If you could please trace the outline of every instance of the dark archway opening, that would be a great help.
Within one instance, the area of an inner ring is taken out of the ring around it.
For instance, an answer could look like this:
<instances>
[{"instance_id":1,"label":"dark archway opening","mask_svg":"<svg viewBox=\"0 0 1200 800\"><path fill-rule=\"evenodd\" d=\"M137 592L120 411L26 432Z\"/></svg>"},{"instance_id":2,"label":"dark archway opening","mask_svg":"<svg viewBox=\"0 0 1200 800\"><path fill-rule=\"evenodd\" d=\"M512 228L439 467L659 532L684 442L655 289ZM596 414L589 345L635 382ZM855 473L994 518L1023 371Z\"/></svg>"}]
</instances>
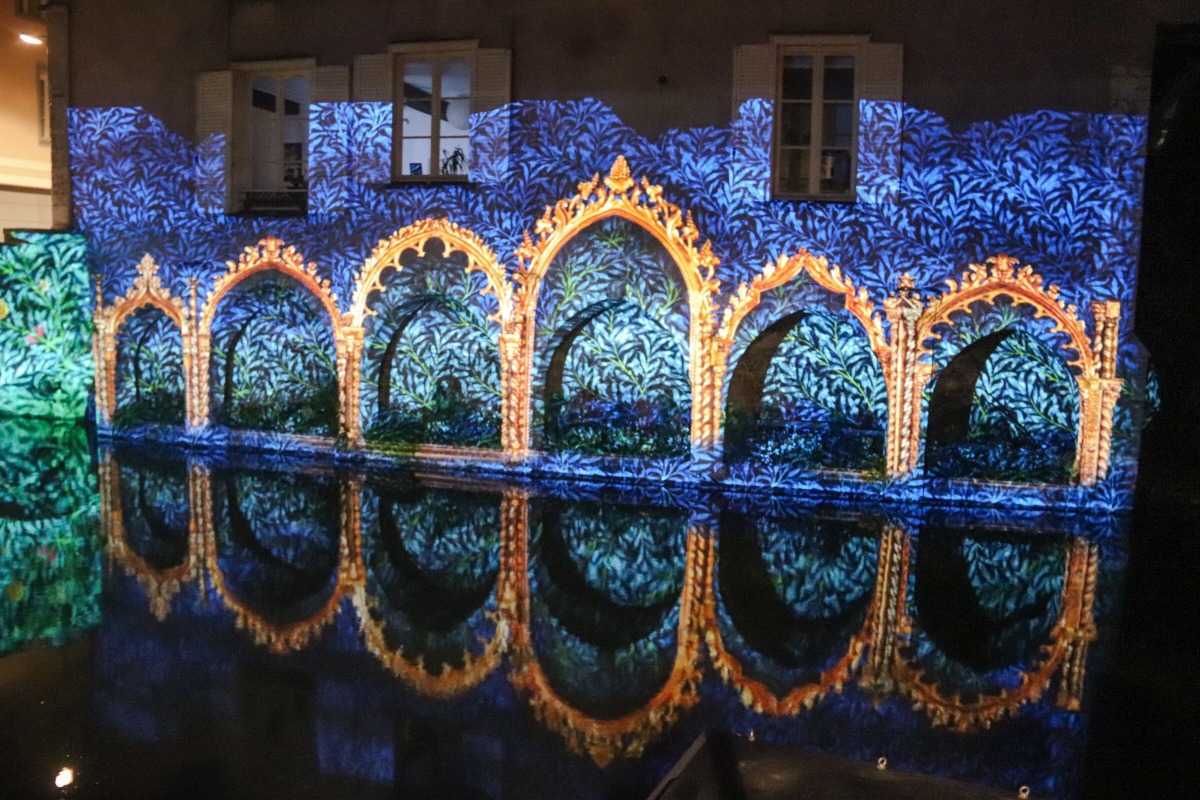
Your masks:
<instances>
[{"instance_id":1,"label":"dark archway opening","mask_svg":"<svg viewBox=\"0 0 1200 800\"><path fill-rule=\"evenodd\" d=\"M882 415L886 402L879 365L864 338L852 330L852 323L830 315L801 310L781 318L764 329L744 350L730 376L726 404L724 455L729 463L749 461L784 464L809 469L825 468L870 471L883 471L885 440Z\"/></svg>"},{"instance_id":2,"label":"dark archway opening","mask_svg":"<svg viewBox=\"0 0 1200 800\"><path fill-rule=\"evenodd\" d=\"M500 418L498 398L493 395L481 396L479 388L498 384L499 360L492 341L469 307L442 294L427 294L411 299L387 311L392 324L390 336L376 340L382 347L376 382L376 408L365 434L368 441L407 445L432 444L487 448L500 446ZM470 330L473 335L452 342L440 340L441 334L450 331ZM423 380L412 382L413 372L419 372Z\"/></svg>"},{"instance_id":3,"label":"dark archway opening","mask_svg":"<svg viewBox=\"0 0 1200 800\"><path fill-rule=\"evenodd\" d=\"M137 310L125 319L117 335L116 409L112 423L116 428L148 423L183 425L185 414L185 382L183 372L183 342L178 326L158 307L149 306Z\"/></svg>"},{"instance_id":4,"label":"dark archway opening","mask_svg":"<svg viewBox=\"0 0 1200 800\"><path fill-rule=\"evenodd\" d=\"M940 372L929 397L924 462L927 473L935 477L1038 483L1068 483L1074 476L1077 393L1066 365L1032 337L1009 326L981 337L962 349ZM1046 388L1058 386L1056 393Z\"/></svg>"},{"instance_id":5,"label":"dark archway opening","mask_svg":"<svg viewBox=\"0 0 1200 800\"><path fill-rule=\"evenodd\" d=\"M673 344L635 305L622 299L608 298L592 304L569 319L551 338L542 394L544 413L542 445L547 450L626 456L682 456L688 454L690 438L690 409L680 398L689 394L685 360L673 352Z\"/></svg>"}]
</instances>

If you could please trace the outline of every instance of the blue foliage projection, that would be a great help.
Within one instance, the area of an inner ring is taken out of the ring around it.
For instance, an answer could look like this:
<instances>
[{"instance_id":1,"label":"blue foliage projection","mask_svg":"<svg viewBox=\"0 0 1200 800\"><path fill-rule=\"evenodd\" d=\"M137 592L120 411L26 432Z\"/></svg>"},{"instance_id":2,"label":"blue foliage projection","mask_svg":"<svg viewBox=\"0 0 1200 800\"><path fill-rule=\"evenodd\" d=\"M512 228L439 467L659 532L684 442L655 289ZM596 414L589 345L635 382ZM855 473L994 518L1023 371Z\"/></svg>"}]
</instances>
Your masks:
<instances>
[{"instance_id":1,"label":"blue foliage projection","mask_svg":"<svg viewBox=\"0 0 1200 800\"><path fill-rule=\"evenodd\" d=\"M514 249L543 210L621 156L689 213L720 259L721 304L767 263L803 248L826 257L879 303L907 271L925 296L969 265L1001 251L1032 265L1065 302L1086 310L1094 299L1118 299L1124 308L1117 373L1127 381L1115 415L1112 470L1095 489L973 485L963 477L1037 484L1069 483L1079 400L1056 336L1022 307L980 307L937 334L932 392L940 370L973 341L1000 330L1015 330L987 360L971 411L972 437L925 479L890 488L861 478L880 475L886 407L882 366L840 300L804 276L769 293L735 333L725 391L745 350L781 320L798 315L766 372L761 414L747 421L725 408L733 430L723 481L747 487L980 503L1069 504L1111 509L1128 505L1145 389L1141 352L1130 334L1146 120L1127 116L1041 111L953 130L934 113L891 102L861 102L856 203L783 202L768 198L772 103L749 100L729 127L670 131L655 141L639 135L596 100L522 101L474 118L470 184L391 185L392 105L384 103L321 103L310 107L310 192L307 216L271 219L226 215L222 209L228 177L218 137L193 145L138 108L71 109L69 119L77 219L109 298L125 292L143 253L155 258L166 286L182 298L195 277L202 305L216 278L243 247L271 234L298 248L348 308L356 275L378 240L417 220L443 216L480 236L512 269ZM688 308L678 269L645 229L615 218L580 233L557 253L537 301L533 386L534 445L543 452L527 468L652 480L695 481L689 455ZM385 291L371 298L360 404L367 441L395 447L428 444L496 448L499 438L499 330L495 300L457 256L443 257L433 249L385 276ZM256 334L234 371L245 414L222 417L245 428L329 434L330 373L313 370L331 359L326 318L280 298L278 327ZM987 471L967 471L975 438L1005 452ZM166 327L136 347L170 353ZM254 409L287 408L288 423L257 418ZM283 366L297 391L266 381ZM217 311L217 327L232 325L232 303ZM224 403L215 371L209 388L217 405ZM314 403L314 419L293 421ZM144 382L171 378L158 368Z\"/></svg>"}]
</instances>

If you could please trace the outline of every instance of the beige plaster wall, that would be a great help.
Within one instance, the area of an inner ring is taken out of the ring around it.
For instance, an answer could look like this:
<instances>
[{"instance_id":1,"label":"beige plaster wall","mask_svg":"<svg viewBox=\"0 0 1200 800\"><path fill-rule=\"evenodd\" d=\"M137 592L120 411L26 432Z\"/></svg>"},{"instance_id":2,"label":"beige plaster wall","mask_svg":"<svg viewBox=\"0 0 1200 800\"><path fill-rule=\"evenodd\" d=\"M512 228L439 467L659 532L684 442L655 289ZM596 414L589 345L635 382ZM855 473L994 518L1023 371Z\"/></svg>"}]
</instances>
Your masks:
<instances>
[{"instance_id":1,"label":"beige plaster wall","mask_svg":"<svg viewBox=\"0 0 1200 800\"><path fill-rule=\"evenodd\" d=\"M14 3L9 0L0 3L0 191L8 189L34 189L49 192L51 151L50 144L39 142L37 78L39 70L46 67L47 51L44 45L29 45L19 40L18 33L28 33L45 39L45 28L40 23L16 17ZM8 204L0 199L0 228L5 227L4 209Z\"/></svg>"}]
</instances>

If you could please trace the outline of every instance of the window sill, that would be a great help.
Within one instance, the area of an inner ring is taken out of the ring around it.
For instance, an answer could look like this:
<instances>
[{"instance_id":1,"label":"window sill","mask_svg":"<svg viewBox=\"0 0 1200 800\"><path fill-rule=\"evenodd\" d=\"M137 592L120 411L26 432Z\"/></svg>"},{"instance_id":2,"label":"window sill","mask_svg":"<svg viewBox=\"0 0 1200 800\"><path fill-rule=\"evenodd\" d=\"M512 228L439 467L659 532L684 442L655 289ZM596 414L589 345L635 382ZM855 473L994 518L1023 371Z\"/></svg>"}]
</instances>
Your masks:
<instances>
[{"instance_id":1,"label":"window sill","mask_svg":"<svg viewBox=\"0 0 1200 800\"><path fill-rule=\"evenodd\" d=\"M462 175L460 176L411 176L393 177L390 181L372 184L377 188L387 189L392 188L401 188L406 186L419 185L474 185L469 176Z\"/></svg>"},{"instance_id":2,"label":"window sill","mask_svg":"<svg viewBox=\"0 0 1200 800\"><path fill-rule=\"evenodd\" d=\"M857 203L857 192L853 190L848 194L825 194L779 193L772 190L770 201L778 201L812 203L834 203L847 205Z\"/></svg>"}]
</instances>

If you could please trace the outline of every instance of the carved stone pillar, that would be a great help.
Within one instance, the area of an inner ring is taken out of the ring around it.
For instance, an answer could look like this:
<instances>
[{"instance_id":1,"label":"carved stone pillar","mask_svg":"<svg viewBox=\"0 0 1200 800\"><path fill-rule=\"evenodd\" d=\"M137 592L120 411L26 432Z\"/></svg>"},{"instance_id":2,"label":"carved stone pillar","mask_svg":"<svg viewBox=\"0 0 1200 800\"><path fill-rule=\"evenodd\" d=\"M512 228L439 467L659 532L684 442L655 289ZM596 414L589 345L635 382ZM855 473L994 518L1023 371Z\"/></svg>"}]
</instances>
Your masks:
<instances>
[{"instance_id":1,"label":"carved stone pillar","mask_svg":"<svg viewBox=\"0 0 1200 800\"><path fill-rule=\"evenodd\" d=\"M526 333L524 320L517 320L501 333L499 345L501 364L502 400L502 449L508 461L519 461L526 457L530 449L532 420L530 398L533 337ZM532 333L532 324L528 329Z\"/></svg>"},{"instance_id":2,"label":"carved stone pillar","mask_svg":"<svg viewBox=\"0 0 1200 800\"><path fill-rule=\"evenodd\" d=\"M899 477L907 474L917 467L920 450L922 394L930 373L927 366L918 363L920 348L916 326L924 307L920 297L914 290L914 280L906 273L900 277L897 291L884 300L884 310L889 323L888 361L885 374L888 393L888 415L886 437L886 468L889 477Z\"/></svg>"},{"instance_id":3,"label":"carved stone pillar","mask_svg":"<svg viewBox=\"0 0 1200 800\"><path fill-rule=\"evenodd\" d=\"M184 368L185 428L190 431L196 428L196 419L201 412L197 403L196 384L200 360L197 335L199 326L198 307L198 294L199 278L193 277L188 279L189 289L188 304L182 316L186 324L181 326L181 341L183 350Z\"/></svg>"},{"instance_id":4,"label":"carved stone pillar","mask_svg":"<svg viewBox=\"0 0 1200 800\"><path fill-rule=\"evenodd\" d=\"M1124 381L1116 376L1116 363L1119 344L1120 303L1116 301L1097 301L1092 303L1094 326L1092 343L1095 375L1082 375L1077 379L1080 393L1080 415L1077 439L1076 467L1081 485L1092 486L1107 475L1110 462L1113 414Z\"/></svg>"}]
</instances>

